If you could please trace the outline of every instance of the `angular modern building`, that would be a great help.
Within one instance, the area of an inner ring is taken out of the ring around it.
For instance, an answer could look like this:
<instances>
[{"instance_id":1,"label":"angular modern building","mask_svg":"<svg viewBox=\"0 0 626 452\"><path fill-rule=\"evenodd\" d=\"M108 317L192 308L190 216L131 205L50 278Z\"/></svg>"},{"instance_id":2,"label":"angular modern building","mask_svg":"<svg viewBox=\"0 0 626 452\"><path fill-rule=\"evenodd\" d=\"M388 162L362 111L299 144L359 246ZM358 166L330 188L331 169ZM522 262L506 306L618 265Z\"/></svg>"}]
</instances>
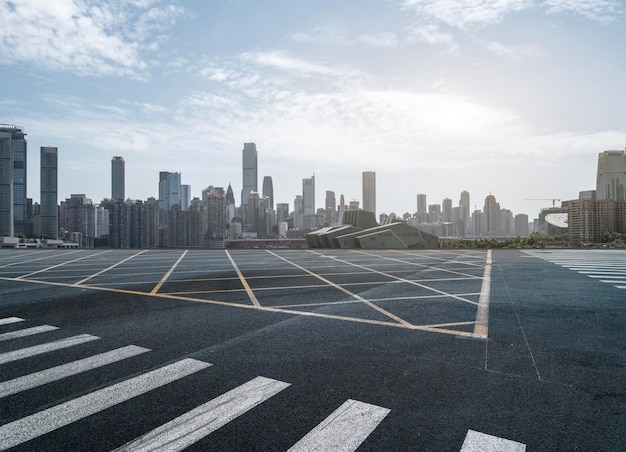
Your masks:
<instances>
[{"instance_id":1,"label":"angular modern building","mask_svg":"<svg viewBox=\"0 0 626 452\"><path fill-rule=\"evenodd\" d=\"M599 153L598 159L597 175L596 190L596 200L600 201L605 200L612 200L621 201L626 200L626 151L610 150Z\"/></svg>"},{"instance_id":2,"label":"angular modern building","mask_svg":"<svg viewBox=\"0 0 626 452\"><path fill-rule=\"evenodd\" d=\"M124 159L120 156L114 156L111 162L111 181L112 179L111 188L111 199L115 201L121 201L125 200L125 163Z\"/></svg>"},{"instance_id":3,"label":"angular modern building","mask_svg":"<svg viewBox=\"0 0 626 452\"><path fill-rule=\"evenodd\" d=\"M40 171L40 234L43 238L50 239L58 239L59 226L58 215L58 149L55 147L40 147L41 154L40 159L41 170Z\"/></svg>"},{"instance_id":4,"label":"angular modern building","mask_svg":"<svg viewBox=\"0 0 626 452\"><path fill-rule=\"evenodd\" d=\"M246 224L248 220L248 198L251 192L258 192L258 156L255 143L244 143L244 147L242 153L242 182L241 209L244 224Z\"/></svg>"},{"instance_id":5,"label":"angular modern building","mask_svg":"<svg viewBox=\"0 0 626 452\"><path fill-rule=\"evenodd\" d=\"M362 173L362 181L363 203L363 210L367 211L372 212L376 215L376 173L373 171L366 171Z\"/></svg>"}]
</instances>

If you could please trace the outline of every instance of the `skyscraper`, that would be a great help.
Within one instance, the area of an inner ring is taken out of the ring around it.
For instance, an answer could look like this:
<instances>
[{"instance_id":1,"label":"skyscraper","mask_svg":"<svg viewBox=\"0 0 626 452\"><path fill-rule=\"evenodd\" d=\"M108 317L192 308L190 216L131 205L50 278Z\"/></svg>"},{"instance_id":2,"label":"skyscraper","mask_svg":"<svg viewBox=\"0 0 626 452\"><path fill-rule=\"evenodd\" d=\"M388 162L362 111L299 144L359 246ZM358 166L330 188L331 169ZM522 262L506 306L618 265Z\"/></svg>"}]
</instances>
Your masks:
<instances>
[{"instance_id":1,"label":"skyscraper","mask_svg":"<svg viewBox=\"0 0 626 452\"><path fill-rule=\"evenodd\" d=\"M315 203L315 177L314 175L310 178L305 178L302 180L303 198L303 212L305 215L310 214L316 214Z\"/></svg>"},{"instance_id":2,"label":"skyscraper","mask_svg":"<svg viewBox=\"0 0 626 452\"><path fill-rule=\"evenodd\" d=\"M367 211L372 212L376 215L376 173L373 171L366 171L362 173L363 208L363 210Z\"/></svg>"},{"instance_id":3,"label":"skyscraper","mask_svg":"<svg viewBox=\"0 0 626 452\"><path fill-rule=\"evenodd\" d=\"M442 208L443 220L444 222L448 222L452 221L452 200L449 198L445 198L442 202Z\"/></svg>"},{"instance_id":4,"label":"skyscraper","mask_svg":"<svg viewBox=\"0 0 626 452\"><path fill-rule=\"evenodd\" d=\"M58 149L55 147L40 147L41 155L40 160L41 164L40 179L40 234L43 238L54 239L58 239L58 198L57 194L58 186Z\"/></svg>"},{"instance_id":5,"label":"skyscraper","mask_svg":"<svg viewBox=\"0 0 626 452\"><path fill-rule=\"evenodd\" d=\"M600 153L598 159L596 193L596 200L611 200L622 201L626 200L626 151L611 150Z\"/></svg>"},{"instance_id":6,"label":"skyscraper","mask_svg":"<svg viewBox=\"0 0 626 452\"><path fill-rule=\"evenodd\" d=\"M0 124L0 236L23 236L32 231L26 227L27 219L27 142L23 128L14 125Z\"/></svg>"},{"instance_id":7,"label":"skyscraper","mask_svg":"<svg viewBox=\"0 0 626 452\"><path fill-rule=\"evenodd\" d=\"M258 192L258 157L255 143L244 143L244 147L242 153L242 167L243 171L242 178L243 183L242 192L241 209L244 223L247 223L248 219L248 197L251 192Z\"/></svg>"},{"instance_id":8,"label":"skyscraper","mask_svg":"<svg viewBox=\"0 0 626 452\"><path fill-rule=\"evenodd\" d=\"M427 213L427 195L425 194L417 194L417 213L419 214L423 214Z\"/></svg>"},{"instance_id":9,"label":"skyscraper","mask_svg":"<svg viewBox=\"0 0 626 452\"><path fill-rule=\"evenodd\" d=\"M159 207L161 211L159 215L159 224L164 225L167 223L168 213L174 205L181 206L181 173L177 172L171 172L163 171L159 173Z\"/></svg>"},{"instance_id":10,"label":"skyscraper","mask_svg":"<svg viewBox=\"0 0 626 452\"><path fill-rule=\"evenodd\" d=\"M111 199L115 201L121 201L125 200L125 163L124 159L120 156L114 156L111 162L111 179L112 177L111 192L112 194Z\"/></svg>"},{"instance_id":11,"label":"skyscraper","mask_svg":"<svg viewBox=\"0 0 626 452\"><path fill-rule=\"evenodd\" d=\"M274 203L273 184L272 177L270 176L265 176L263 180L262 192L262 196L265 197L269 198L269 206L272 210L274 207Z\"/></svg>"}]
</instances>

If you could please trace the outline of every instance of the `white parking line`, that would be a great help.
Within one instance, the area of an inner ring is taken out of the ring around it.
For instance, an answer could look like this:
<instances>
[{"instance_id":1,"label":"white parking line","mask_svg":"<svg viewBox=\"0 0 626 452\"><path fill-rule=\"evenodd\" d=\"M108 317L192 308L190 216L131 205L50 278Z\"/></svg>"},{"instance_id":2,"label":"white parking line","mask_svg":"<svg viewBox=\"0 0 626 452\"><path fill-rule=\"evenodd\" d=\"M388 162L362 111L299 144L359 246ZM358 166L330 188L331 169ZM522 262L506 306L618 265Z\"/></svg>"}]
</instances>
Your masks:
<instances>
[{"instance_id":1,"label":"white parking line","mask_svg":"<svg viewBox=\"0 0 626 452\"><path fill-rule=\"evenodd\" d=\"M131 345L72 362L20 377L0 383L0 398L27 390L55 381L109 364L150 351L149 349Z\"/></svg>"},{"instance_id":2,"label":"white parking line","mask_svg":"<svg viewBox=\"0 0 626 452\"><path fill-rule=\"evenodd\" d=\"M43 325L41 326L33 327L0 334L0 342L13 339L29 336L59 329L58 327L49 325Z\"/></svg>"},{"instance_id":3,"label":"white parking line","mask_svg":"<svg viewBox=\"0 0 626 452\"><path fill-rule=\"evenodd\" d=\"M13 351L0 354L0 364L7 363L27 358L41 354L65 348L95 340L100 339L99 337L85 334L84 334L68 338L35 346L20 349Z\"/></svg>"},{"instance_id":4,"label":"white parking line","mask_svg":"<svg viewBox=\"0 0 626 452\"><path fill-rule=\"evenodd\" d=\"M256 378L188 412L115 450L118 451L143 451L166 450L170 452L183 450L281 391L291 385L283 382L263 377Z\"/></svg>"},{"instance_id":5,"label":"white parking line","mask_svg":"<svg viewBox=\"0 0 626 452\"><path fill-rule=\"evenodd\" d=\"M461 449L461 452L523 452L527 449L525 444L510 440L490 435L472 430L468 430L468 431Z\"/></svg>"},{"instance_id":6,"label":"white parking line","mask_svg":"<svg viewBox=\"0 0 626 452\"><path fill-rule=\"evenodd\" d=\"M0 325L3 325L15 323L24 321L24 319L17 317L10 317L8 318L4 318L0 319Z\"/></svg>"},{"instance_id":7,"label":"white parking line","mask_svg":"<svg viewBox=\"0 0 626 452\"><path fill-rule=\"evenodd\" d=\"M288 451L333 451L348 452L356 450L359 446L388 414L391 410L354 400L348 400L292 447Z\"/></svg>"},{"instance_id":8,"label":"white parking line","mask_svg":"<svg viewBox=\"0 0 626 452\"><path fill-rule=\"evenodd\" d=\"M20 419L0 427L0 449L4 450L16 446L108 408L209 367L211 364L188 358L99 390Z\"/></svg>"}]
</instances>

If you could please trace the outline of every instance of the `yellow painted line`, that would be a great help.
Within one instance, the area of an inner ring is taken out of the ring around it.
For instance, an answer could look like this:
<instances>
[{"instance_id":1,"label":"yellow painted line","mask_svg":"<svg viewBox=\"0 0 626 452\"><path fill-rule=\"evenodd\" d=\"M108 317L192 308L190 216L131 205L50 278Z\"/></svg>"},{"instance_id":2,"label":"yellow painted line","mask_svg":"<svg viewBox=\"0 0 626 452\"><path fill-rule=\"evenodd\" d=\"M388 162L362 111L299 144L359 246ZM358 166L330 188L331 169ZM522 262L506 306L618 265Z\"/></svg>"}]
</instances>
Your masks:
<instances>
[{"instance_id":1,"label":"yellow painted line","mask_svg":"<svg viewBox=\"0 0 626 452\"><path fill-rule=\"evenodd\" d=\"M157 293L161 287L173 272L175 269L185 256L189 250L185 250L175 263L174 263L168 271L151 291L150 294L153 295Z\"/></svg>"},{"instance_id":2,"label":"yellow painted line","mask_svg":"<svg viewBox=\"0 0 626 452\"><path fill-rule=\"evenodd\" d=\"M476 323L474 329L474 334L478 336L486 339L488 335L489 307L490 297L491 271L492 263L492 249L488 250L483 280L476 316Z\"/></svg>"},{"instance_id":3,"label":"yellow painted line","mask_svg":"<svg viewBox=\"0 0 626 452\"><path fill-rule=\"evenodd\" d=\"M131 259L147 251L148 250L144 250L131 256L96 273L88 277L87 277L80 281L75 283L74 285L77 286L82 284L89 280L106 272L116 267L121 264L126 262Z\"/></svg>"},{"instance_id":4,"label":"yellow painted line","mask_svg":"<svg viewBox=\"0 0 626 452\"><path fill-rule=\"evenodd\" d=\"M227 249L225 252L238 276L240 281L245 289L254 307L260 308L261 306L258 300L254 294L248 283L230 254Z\"/></svg>"},{"instance_id":5,"label":"yellow painted line","mask_svg":"<svg viewBox=\"0 0 626 452\"><path fill-rule=\"evenodd\" d=\"M338 262L340 262L378 274L403 282L423 288L433 292L438 293L463 302L474 305L478 305L478 303L459 296L442 291L414 281L399 277L383 272L357 264L347 261L339 259L334 256L325 256ZM312 253L320 256L324 256L324 255L317 252L310 250L306 250Z\"/></svg>"},{"instance_id":6,"label":"yellow painted line","mask_svg":"<svg viewBox=\"0 0 626 452\"><path fill-rule=\"evenodd\" d=\"M86 259L110 252L112 250L107 250L99 253L93 254L72 260L68 261L55 265L33 272L20 276L15 279L19 280L27 278L36 274L42 273L52 269L60 267L68 264Z\"/></svg>"},{"instance_id":7,"label":"yellow painted line","mask_svg":"<svg viewBox=\"0 0 626 452\"><path fill-rule=\"evenodd\" d=\"M284 258L269 250L265 250L274 256L315 277L329 285L364 303L365 304L384 315L404 325L408 326L412 325L410 323L367 300L362 297L327 279L299 265Z\"/></svg>"}]
</instances>

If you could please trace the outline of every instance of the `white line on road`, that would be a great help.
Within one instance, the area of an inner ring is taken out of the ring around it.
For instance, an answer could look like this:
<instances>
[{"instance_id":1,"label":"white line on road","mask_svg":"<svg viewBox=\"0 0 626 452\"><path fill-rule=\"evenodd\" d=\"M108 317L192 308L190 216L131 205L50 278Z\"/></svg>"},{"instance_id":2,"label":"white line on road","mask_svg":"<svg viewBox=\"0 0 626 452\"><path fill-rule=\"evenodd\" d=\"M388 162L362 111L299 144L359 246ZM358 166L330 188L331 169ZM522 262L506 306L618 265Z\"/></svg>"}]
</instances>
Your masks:
<instances>
[{"instance_id":1,"label":"white line on road","mask_svg":"<svg viewBox=\"0 0 626 452\"><path fill-rule=\"evenodd\" d=\"M468 431L461 449L461 452L524 452L526 449L526 445L522 443L471 430Z\"/></svg>"},{"instance_id":2,"label":"white line on road","mask_svg":"<svg viewBox=\"0 0 626 452\"><path fill-rule=\"evenodd\" d=\"M41 326L33 327L0 334L0 342L3 341L19 338L28 336L42 333L59 329L58 327L49 325L43 325Z\"/></svg>"},{"instance_id":3,"label":"white line on road","mask_svg":"<svg viewBox=\"0 0 626 452\"><path fill-rule=\"evenodd\" d=\"M485 268L482 280L481 293L476 314L476 321L474 329L474 334L485 339L488 338L489 309L490 299L491 274L492 264L492 252L490 248L487 253Z\"/></svg>"},{"instance_id":4,"label":"white line on road","mask_svg":"<svg viewBox=\"0 0 626 452\"><path fill-rule=\"evenodd\" d=\"M39 345L20 349L13 351L0 354L0 364L8 363L41 354L65 348L95 340L100 339L99 337L86 334L75 336L60 340Z\"/></svg>"},{"instance_id":5,"label":"white line on road","mask_svg":"<svg viewBox=\"0 0 626 452\"><path fill-rule=\"evenodd\" d=\"M353 400L348 400L292 447L289 451L355 451L359 446L388 414L390 410L385 408Z\"/></svg>"},{"instance_id":6,"label":"white line on road","mask_svg":"<svg viewBox=\"0 0 626 452\"><path fill-rule=\"evenodd\" d=\"M8 318L4 318L0 319L0 325L3 325L15 323L24 321L24 319L17 317L10 317Z\"/></svg>"},{"instance_id":7,"label":"white line on road","mask_svg":"<svg viewBox=\"0 0 626 452\"><path fill-rule=\"evenodd\" d=\"M188 358L132 378L36 413L0 427L0 449L4 450L16 446L108 408L199 371L210 366L211 364Z\"/></svg>"},{"instance_id":8,"label":"white line on road","mask_svg":"<svg viewBox=\"0 0 626 452\"><path fill-rule=\"evenodd\" d=\"M290 384L263 377L256 378L188 412L115 450L118 451L142 451L165 450L170 452L183 450L286 388Z\"/></svg>"},{"instance_id":9,"label":"white line on road","mask_svg":"<svg viewBox=\"0 0 626 452\"><path fill-rule=\"evenodd\" d=\"M0 383L0 398L17 393L90 370L150 351L149 349L131 345L72 362L20 377Z\"/></svg>"}]
</instances>

